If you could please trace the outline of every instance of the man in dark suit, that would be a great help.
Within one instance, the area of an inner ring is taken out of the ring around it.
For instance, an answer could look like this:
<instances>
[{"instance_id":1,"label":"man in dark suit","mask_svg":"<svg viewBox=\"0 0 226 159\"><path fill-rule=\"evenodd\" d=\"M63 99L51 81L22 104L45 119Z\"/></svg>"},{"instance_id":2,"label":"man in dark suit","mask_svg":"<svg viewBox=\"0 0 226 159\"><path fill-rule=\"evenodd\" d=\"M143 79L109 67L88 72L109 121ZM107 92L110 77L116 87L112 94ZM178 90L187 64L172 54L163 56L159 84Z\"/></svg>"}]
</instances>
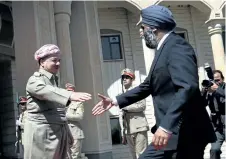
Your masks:
<instances>
[{"instance_id":1,"label":"man in dark suit","mask_svg":"<svg viewBox=\"0 0 226 159\"><path fill-rule=\"evenodd\" d=\"M122 108L141 100L147 97L151 94L153 98L154 108L155 112L156 124L152 129L153 137L152 142L142 155L141 154L140 159L169 159L173 158L182 159L203 159L204 151L207 144L215 141L215 134L206 110L202 100L199 88L199 83L197 67L197 61L195 53L191 45L182 38L174 33L173 30L176 26L176 23L169 9L162 6L154 5L142 10L141 15L142 19L141 23L146 44L149 48L156 49L155 57L152 64L148 77L137 87L123 94L118 96L114 99L111 99L102 95L98 95L103 99L93 108L93 115L98 115L109 109L113 106L118 106Z\"/></svg>"}]
</instances>

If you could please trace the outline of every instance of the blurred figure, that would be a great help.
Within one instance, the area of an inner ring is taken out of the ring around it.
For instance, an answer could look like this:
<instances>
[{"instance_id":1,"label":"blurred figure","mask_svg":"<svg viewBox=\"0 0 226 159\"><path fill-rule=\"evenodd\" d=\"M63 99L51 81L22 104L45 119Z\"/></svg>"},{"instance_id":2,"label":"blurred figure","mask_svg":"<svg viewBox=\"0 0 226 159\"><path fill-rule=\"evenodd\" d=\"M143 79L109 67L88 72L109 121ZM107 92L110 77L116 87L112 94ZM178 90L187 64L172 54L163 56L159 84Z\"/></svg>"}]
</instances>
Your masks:
<instances>
[{"instance_id":1,"label":"blurred figure","mask_svg":"<svg viewBox=\"0 0 226 159\"><path fill-rule=\"evenodd\" d=\"M128 106L121 109L120 112L119 119L122 132L122 143L124 144L128 143L131 152L133 157L133 159L138 159L140 155L144 152L148 145L148 139L147 132L149 129L148 123L144 113L146 106L145 99L140 101L132 104ZM126 93L130 89L134 88L133 83L135 79L135 75L131 69L125 68L127 69L122 70L121 77L122 82L122 86Z\"/></svg>"},{"instance_id":2,"label":"blurred figure","mask_svg":"<svg viewBox=\"0 0 226 159\"><path fill-rule=\"evenodd\" d=\"M23 158L24 152L23 143L24 145L24 128L25 122L27 118L26 103L27 105L27 98L23 96L22 96L20 97L19 97L18 101L17 105L18 103L18 108L19 116L17 121L16 119L16 130L17 134L16 132L17 141L15 145L16 147L16 153L19 155L17 156Z\"/></svg>"},{"instance_id":3,"label":"blurred figure","mask_svg":"<svg viewBox=\"0 0 226 159\"><path fill-rule=\"evenodd\" d=\"M27 98L25 97L20 97L19 100L19 107L21 112L19 118L18 122L17 123L19 129L21 133L21 142L23 146L24 143L24 128L25 122L27 118L27 113L26 109L27 110L26 106L27 102Z\"/></svg>"}]
</instances>

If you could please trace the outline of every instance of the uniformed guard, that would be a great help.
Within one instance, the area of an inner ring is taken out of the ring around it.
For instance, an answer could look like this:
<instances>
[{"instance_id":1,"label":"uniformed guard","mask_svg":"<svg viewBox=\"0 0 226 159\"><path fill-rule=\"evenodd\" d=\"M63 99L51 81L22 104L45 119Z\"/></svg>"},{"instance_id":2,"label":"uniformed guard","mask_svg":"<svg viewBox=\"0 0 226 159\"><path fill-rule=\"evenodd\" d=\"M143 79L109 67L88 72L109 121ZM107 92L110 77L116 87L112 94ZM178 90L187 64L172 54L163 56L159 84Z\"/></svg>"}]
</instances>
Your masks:
<instances>
[{"instance_id":1,"label":"uniformed guard","mask_svg":"<svg viewBox=\"0 0 226 159\"><path fill-rule=\"evenodd\" d=\"M120 110L120 112L119 119L122 133L122 137L123 141L121 142L125 142L125 137L126 135L126 140L130 148L131 154L132 152L133 159L138 159L140 155L144 152L148 145L148 139L147 132L149 128L144 112L146 108L145 100L142 100L138 102L128 106ZM121 75L122 85L123 89L123 93L133 88L134 86L132 85L135 78L135 75L131 69L125 68L127 69L122 70Z\"/></svg>"},{"instance_id":2,"label":"uniformed guard","mask_svg":"<svg viewBox=\"0 0 226 159\"><path fill-rule=\"evenodd\" d=\"M27 100L27 98L22 96L18 98L17 107L18 105L18 119L16 121L16 132L17 132L16 134L17 140L15 144L16 148L16 152L18 156L19 157L23 157L24 151L23 145L24 143L24 127L27 116L26 106Z\"/></svg>"},{"instance_id":3,"label":"uniformed guard","mask_svg":"<svg viewBox=\"0 0 226 159\"><path fill-rule=\"evenodd\" d=\"M27 102L27 98L23 96L22 96L20 97L19 98L19 107L21 111L18 122L17 123L19 130L21 134L21 142L23 146L24 143L24 127L27 116L26 106Z\"/></svg>"},{"instance_id":4,"label":"uniformed guard","mask_svg":"<svg viewBox=\"0 0 226 159\"><path fill-rule=\"evenodd\" d=\"M81 159L83 158L81 154L82 142L84 138L84 135L80 121L83 120L84 112L84 106L82 102L71 102L71 103L68 107L66 111L66 119L67 117L69 127L71 131L74 141L72 147L70 148L71 158L74 159ZM65 86L68 91L75 91L75 86L69 83L68 82Z\"/></svg>"},{"instance_id":5,"label":"uniformed guard","mask_svg":"<svg viewBox=\"0 0 226 159\"><path fill-rule=\"evenodd\" d=\"M69 148L69 146L73 144L73 138L71 134L68 126L66 117L65 112L65 106L67 106L73 101L83 102L91 99L91 95L87 93L76 92L68 91L64 89L58 87L58 79L57 74L59 70L60 66L61 53L59 49L56 45L52 44L47 44L38 49L35 53L35 59L39 65L39 71L35 72L29 79L27 83L26 89L27 97L27 108L28 116L25 124L24 133L25 138L24 141L24 159L65 159Z\"/></svg>"}]
</instances>

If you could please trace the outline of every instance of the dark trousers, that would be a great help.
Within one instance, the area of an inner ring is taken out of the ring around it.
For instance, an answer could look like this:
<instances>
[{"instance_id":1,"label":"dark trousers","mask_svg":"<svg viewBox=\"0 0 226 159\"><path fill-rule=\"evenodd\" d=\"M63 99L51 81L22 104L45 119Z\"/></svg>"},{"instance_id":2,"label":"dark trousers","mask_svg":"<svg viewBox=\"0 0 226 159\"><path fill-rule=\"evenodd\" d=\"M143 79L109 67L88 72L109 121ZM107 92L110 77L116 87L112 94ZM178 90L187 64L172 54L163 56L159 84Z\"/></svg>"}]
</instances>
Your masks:
<instances>
[{"instance_id":1,"label":"dark trousers","mask_svg":"<svg viewBox=\"0 0 226 159\"><path fill-rule=\"evenodd\" d=\"M183 145L178 147L178 150L170 150L166 151L162 150L155 150L153 146L151 145L149 145L147 149L145 151L139 158L140 159L203 159L204 153L205 148L207 144L195 144L195 143L191 145Z\"/></svg>"},{"instance_id":2,"label":"dark trousers","mask_svg":"<svg viewBox=\"0 0 226 159\"><path fill-rule=\"evenodd\" d=\"M216 133L217 141L211 144L210 157L210 159L220 159L221 149L221 147L223 143L225 140L225 134L224 132L226 131L220 130L216 130Z\"/></svg>"}]
</instances>

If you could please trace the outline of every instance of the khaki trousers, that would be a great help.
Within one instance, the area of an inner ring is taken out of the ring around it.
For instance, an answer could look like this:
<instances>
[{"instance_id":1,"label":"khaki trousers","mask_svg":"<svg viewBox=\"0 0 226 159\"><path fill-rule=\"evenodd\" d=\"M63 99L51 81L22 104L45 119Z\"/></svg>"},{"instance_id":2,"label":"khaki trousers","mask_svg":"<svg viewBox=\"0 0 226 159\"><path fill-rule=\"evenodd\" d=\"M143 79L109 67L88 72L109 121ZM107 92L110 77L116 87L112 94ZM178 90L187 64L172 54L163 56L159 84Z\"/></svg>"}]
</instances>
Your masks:
<instances>
[{"instance_id":1,"label":"khaki trousers","mask_svg":"<svg viewBox=\"0 0 226 159\"><path fill-rule=\"evenodd\" d=\"M131 154L132 152L133 159L138 159L140 155L144 152L148 145L148 142L147 131L143 131L145 132L139 132L134 134L126 135L127 142L130 148Z\"/></svg>"},{"instance_id":2,"label":"khaki trousers","mask_svg":"<svg viewBox=\"0 0 226 159\"><path fill-rule=\"evenodd\" d=\"M81 155L82 143L83 139L75 139L73 144L71 148L70 149L70 153L71 159L82 159L83 157Z\"/></svg>"},{"instance_id":3,"label":"khaki trousers","mask_svg":"<svg viewBox=\"0 0 226 159\"><path fill-rule=\"evenodd\" d=\"M72 143L72 137L69 130L68 125L67 123L63 124L50 124L38 122L31 121L27 120L25 124L24 133L24 159L65 159L67 155L67 152L69 148L69 143Z\"/></svg>"}]
</instances>

